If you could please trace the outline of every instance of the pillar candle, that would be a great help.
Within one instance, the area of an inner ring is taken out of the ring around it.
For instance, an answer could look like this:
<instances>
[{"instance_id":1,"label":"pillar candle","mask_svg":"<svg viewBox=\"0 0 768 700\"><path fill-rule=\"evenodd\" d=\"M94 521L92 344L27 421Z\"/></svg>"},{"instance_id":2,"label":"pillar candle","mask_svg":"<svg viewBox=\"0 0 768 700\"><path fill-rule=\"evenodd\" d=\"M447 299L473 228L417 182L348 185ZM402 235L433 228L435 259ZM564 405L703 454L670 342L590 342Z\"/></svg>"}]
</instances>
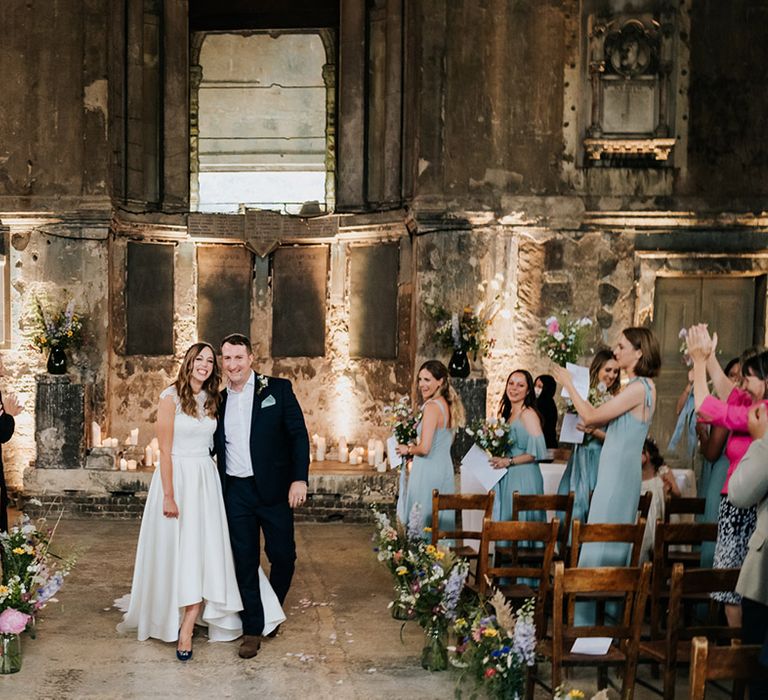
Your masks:
<instances>
[{"instance_id":1,"label":"pillar candle","mask_svg":"<svg viewBox=\"0 0 768 700\"><path fill-rule=\"evenodd\" d=\"M352 465L357 465L359 462L358 455L356 451L353 451L349 456L349 464Z\"/></svg>"},{"instance_id":2,"label":"pillar candle","mask_svg":"<svg viewBox=\"0 0 768 700\"><path fill-rule=\"evenodd\" d=\"M150 445L154 451L159 449L159 445L158 438L154 436L150 442Z\"/></svg>"},{"instance_id":3,"label":"pillar candle","mask_svg":"<svg viewBox=\"0 0 768 700\"><path fill-rule=\"evenodd\" d=\"M376 442L373 438L368 440L367 455L367 461L370 466L374 466L376 463L375 459L376 455L375 454Z\"/></svg>"},{"instance_id":4,"label":"pillar candle","mask_svg":"<svg viewBox=\"0 0 768 700\"><path fill-rule=\"evenodd\" d=\"M139 429L137 428L133 428L130 432L130 440L129 444L132 445L138 445L138 437Z\"/></svg>"},{"instance_id":5,"label":"pillar candle","mask_svg":"<svg viewBox=\"0 0 768 700\"><path fill-rule=\"evenodd\" d=\"M338 440L338 446L340 453L342 450L347 450L348 448L347 441L345 436L341 436Z\"/></svg>"},{"instance_id":6,"label":"pillar candle","mask_svg":"<svg viewBox=\"0 0 768 700\"><path fill-rule=\"evenodd\" d=\"M137 467L137 461L134 459L129 459L131 460L127 460L127 469L130 471L136 471Z\"/></svg>"},{"instance_id":7,"label":"pillar candle","mask_svg":"<svg viewBox=\"0 0 768 700\"><path fill-rule=\"evenodd\" d=\"M92 421L91 428L91 447L98 447L102 445L101 433L101 429L98 423Z\"/></svg>"},{"instance_id":8,"label":"pillar candle","mask_svg":"<svg viewBox=\"0 0 768 700\"><path fill-rule=\"evenodd\" d=\"M153 462L155 466L159 466L160 464L160 451L158 447L157 449L153 450Z\"/></svg>"},{"instance_id":9,"label":"pillar candle","mask_svg":"<svg viewBox=\"0 0 768 700\"><path fill-rule=\"evenodd\" d=\"M326 457L326 438L322 436L318 436L316 446L317 449L316 453L316 457L317 461L324 461Z\"/></svg>"},{"instance_id":10,"label":"pillar candle","mask_svg":"<svg viewBox=\"0 0 768 700\"><path fill-rule=\"evenodd\" d=\"M374 464L378 466L380 464L384 461L384 445L382 440L376 440L375 445L375 449Z\"/></svg>"},{"instance_id":11,"label":"pillar candle","mask_svg":"<svg viewBox=\"0 0 768 700\"><path fill-rule=\"evenodd\" d=\"M126 459L125 458L121 458L119 462L119 467L120 471L126 471L128 468L128 464Z\"/></svg>"},{"instance_id":12,"label":"pillar candle","mask_svg":"<svg viewBox=\"0 0 768 700\"><path fill-rule=\"evenodd\" d=\"M153 465L153 451L151 445L147 445L144 451L144 465L148 467Z\"/></svg>"},{"instance_id":13,"label":"pillar candle","mask_svg":"<svg viewBox=\"0 0 768 700\"><path fill-rule=\"evenodd\" d=\"M349 452L347 446L341 447L340 445L339 450L339 462L345 463L349 461Z\"/></svg>"}]
</instances>

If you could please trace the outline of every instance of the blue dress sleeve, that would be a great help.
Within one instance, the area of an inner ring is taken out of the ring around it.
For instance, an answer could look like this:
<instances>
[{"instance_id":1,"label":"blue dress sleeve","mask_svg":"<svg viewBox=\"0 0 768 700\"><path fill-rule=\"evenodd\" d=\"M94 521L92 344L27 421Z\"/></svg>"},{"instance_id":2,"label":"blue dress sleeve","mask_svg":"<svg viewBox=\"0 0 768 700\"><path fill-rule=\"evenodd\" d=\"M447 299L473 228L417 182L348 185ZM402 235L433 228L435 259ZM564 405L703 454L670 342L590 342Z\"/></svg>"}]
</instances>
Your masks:
<instances>
[{"instance_id":1,"label":"blue dress sleeve","mask_svg":"<svg viewBox=\"0 0 768 700\"><path fill-rule=\"evenodd\" d=\"M536 461L548 458L548 450L544 435L533 436L525 432L527 439L524 445L521 445L524 453L532 455Z\"/></svg>"}]
</instances>

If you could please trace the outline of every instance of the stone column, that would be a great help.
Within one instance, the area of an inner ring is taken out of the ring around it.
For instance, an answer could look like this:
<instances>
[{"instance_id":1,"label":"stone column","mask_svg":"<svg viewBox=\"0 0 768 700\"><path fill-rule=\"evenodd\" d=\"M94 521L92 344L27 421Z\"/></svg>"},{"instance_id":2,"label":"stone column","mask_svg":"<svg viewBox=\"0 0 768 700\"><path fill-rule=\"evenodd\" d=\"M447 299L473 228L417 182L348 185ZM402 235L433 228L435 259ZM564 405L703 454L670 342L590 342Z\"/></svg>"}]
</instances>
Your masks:
<instances>
[{"instance_id":1,"label":"stone column","mask_svg":"<svg viewBox=\"0 0 768 700\"><path fill-rule=\"evenodd\" d=\"M451 377L451 384L459 395L463 403L466 415L467 424L475 420L486 418L486 403L488 380L484 377L470 377L463 379ZM455 435L451 451L454 465L458 466L462 459L473 443L472 438L461 429Z\"/></svg>"},{"instance_id":2,"label":"stone column","mask_svg":"<svg viewBox=\"0 0 768 700\"><path fill-rule=\"evenodd\" d=\"M41 374L36 377L37 388L35 412L35 432L37 452L36 467L44 469L75 469L82 468L85 462L85 385L74 383L68 375Z\"/></svg>"}]
</instances>

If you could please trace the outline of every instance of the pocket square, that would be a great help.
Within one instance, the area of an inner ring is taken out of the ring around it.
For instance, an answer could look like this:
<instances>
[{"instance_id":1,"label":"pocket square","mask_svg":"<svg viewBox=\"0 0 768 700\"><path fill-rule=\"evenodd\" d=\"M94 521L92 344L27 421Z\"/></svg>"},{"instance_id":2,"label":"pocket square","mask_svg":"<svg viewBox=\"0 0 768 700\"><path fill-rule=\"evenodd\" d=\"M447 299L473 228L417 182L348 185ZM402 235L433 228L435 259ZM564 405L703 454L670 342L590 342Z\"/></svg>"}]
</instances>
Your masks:
<instances>
[{"instance_id":1,"label":"pocket square","mask_svg":"<svg viewBox=\"0 0 768 700\"><path fill-rule=\"evenodd\" d=\"M269 395L260 404L261 408L264 408L272 406L276 404L275 396Z\"/></svg>"}]
</instances>

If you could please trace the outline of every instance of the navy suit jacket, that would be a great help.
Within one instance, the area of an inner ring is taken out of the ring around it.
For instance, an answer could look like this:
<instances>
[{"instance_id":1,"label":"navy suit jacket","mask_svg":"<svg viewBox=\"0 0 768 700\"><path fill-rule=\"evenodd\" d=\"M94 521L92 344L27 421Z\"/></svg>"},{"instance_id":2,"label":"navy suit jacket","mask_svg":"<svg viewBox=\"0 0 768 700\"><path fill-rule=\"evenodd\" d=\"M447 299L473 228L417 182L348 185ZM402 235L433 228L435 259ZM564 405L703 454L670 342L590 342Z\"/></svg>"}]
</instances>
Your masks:
<instances>
[{"instance_id":1,"label":"navy suit jacket","mask_svg":"<svg viewBox=\"0 0 768 700\"><path fill-rule=\"evenodd\" d=\"M295 481L308 481L309 461L309 439L302 411L288 380L279 378L268 377L268 385L259 392L259 382L257 374L254 396L250 435L250 452L257 492L260 502L265 505L273 505L287 500L290 484ZM214 445L219 473L222 480L222 487L226 490L226 448L225 421L227 394L226 388L222 393L222 402L219 413L218 423L214 437Z\"/></svg>"}]
</instances>

